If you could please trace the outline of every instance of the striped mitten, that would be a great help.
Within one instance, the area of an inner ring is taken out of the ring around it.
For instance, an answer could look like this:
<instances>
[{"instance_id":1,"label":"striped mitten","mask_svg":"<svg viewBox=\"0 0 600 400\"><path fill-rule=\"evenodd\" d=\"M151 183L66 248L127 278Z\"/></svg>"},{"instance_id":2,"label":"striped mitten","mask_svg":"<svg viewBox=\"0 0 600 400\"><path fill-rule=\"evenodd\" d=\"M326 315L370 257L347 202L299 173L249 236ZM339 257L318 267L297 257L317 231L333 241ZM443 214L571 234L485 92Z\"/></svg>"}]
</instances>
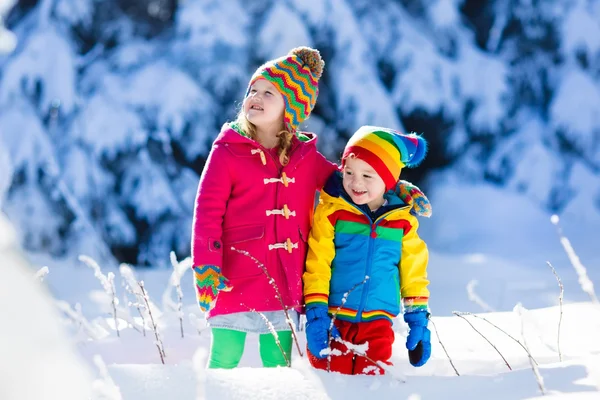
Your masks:
<instances>
[{"instance_id":1,"label":"striped mitten","mask_svg":"<svg viewBox=\"0 0 600 400\"><path fill-rule=\"evenodd\" d=\"M230 291L232 287L228 285L228 280L222 275L219 267L214 265L203 265L193 267L196 289L197 301L202 311L207 312L214 308L219 291Z\"/></svg>"}]
</instances>

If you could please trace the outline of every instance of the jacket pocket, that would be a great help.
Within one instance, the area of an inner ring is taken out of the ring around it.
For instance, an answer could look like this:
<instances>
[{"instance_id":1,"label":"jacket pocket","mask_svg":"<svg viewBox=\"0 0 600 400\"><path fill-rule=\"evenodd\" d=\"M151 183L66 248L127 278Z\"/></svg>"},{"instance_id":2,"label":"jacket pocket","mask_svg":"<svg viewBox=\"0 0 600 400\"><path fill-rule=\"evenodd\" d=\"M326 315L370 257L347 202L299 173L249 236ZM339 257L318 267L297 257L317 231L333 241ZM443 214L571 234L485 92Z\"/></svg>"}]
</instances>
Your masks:
<instances>
[{"instance_id":1,"label":"jacket pocket","mask_svg":"<svg viewBox=\"0 0 600 400\"><path fill-rule=\"evenodd\" d=\"M367 295L364 311L369 311L382 310L394 315L398 315L400 311L400 294L399 275L391 275L383 277L372 277L373 279L369 286L369 292Z\"/></svg>"},{"instance_id":2,"label":"jacket pocket","mask_svg":"<svg viewBox=\"0 0 600 400\"><path fill-rule=\"evenodd\" d=\"M246 278L260 275L262 271L260 267L250 256L254 257L260 262L264 264L265 260L265 245L264 240L265 230L264 225L249 225L226 229L223 233L224 254L223 259L223 275L229 279L233 279ZM240 251L248 254L241 254ZM239 251L233 250L233 247Z\"/></svg>"}]
</instances>

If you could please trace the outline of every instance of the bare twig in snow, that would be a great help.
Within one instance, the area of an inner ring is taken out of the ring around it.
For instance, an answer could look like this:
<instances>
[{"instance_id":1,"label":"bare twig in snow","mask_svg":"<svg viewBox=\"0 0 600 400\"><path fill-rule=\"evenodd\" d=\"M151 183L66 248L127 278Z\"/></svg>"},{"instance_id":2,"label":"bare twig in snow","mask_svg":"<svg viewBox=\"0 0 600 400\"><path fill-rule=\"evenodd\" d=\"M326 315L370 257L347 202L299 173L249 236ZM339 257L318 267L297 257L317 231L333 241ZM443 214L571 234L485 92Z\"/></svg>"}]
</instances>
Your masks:
<instances>
[{"instance_id":1,"label":"bare twig in snow","mask_svg":"<svg viewBox=\"0 0 600 400\"><path fill-rule=\"evenodd\" d=\"M129 301L125 293L124 296L129 307L133 306L136 307L141 319L141 332L145 338L146 334L146 325L147 327L146 316L147 312L145 302L137 281L131 268L126 264L121 264L119 269L122 279L122 283L127 293L129 293L135 297L135 301ZM135 322L132 318L132 325L135 329Z\"/></svg>"},{"instance_id":2,"label":"bare twig in snow","mask_svg":"<svg viewBox=\"0 0 600 400\"><path fill-rule=\"evenodd\" d=\"M532 357L530 355L529 359L531 368L532 368L535 378L542 395L546 394L543 377L541 375L538 368L537 364L532 361ZM525 348L527 344L525 333L524 322L524 313L525 309L519 302L514 309L521 318L521 332Z\"/></svg>"},{"instance_id":3,"label":"bare twig in snow","mask_svg":"<svg viewBox=\"0 0 600 400\"><path fill-rule=\"evenodd\" d=\"M47 274L48 276L49 270L50 269L46 266L45 266L41 268L34 274L34 279L40 282L43 282Z\"/></svg>"},{"instance_id":4,"label":"bare twig in snow","mask_svg":"<svg viewBox=\"0 0 600 400\"><path fill-rule=\"evenodd\" d=\"M93 398L97 399L112 400L122 400L122 395L118 386L114 382L108 372L108 370L101 356L97 354L93 357L93 361L99 371L100 378L95 380L92 385L92 389L94 394Z\"/></svg>"},{"instance_id":5,"label":"bare twig in snow","mask_svg":"<svg viewBox=\"0 0 600 400\"><path fill-rule=\"evenodd\" d=\"M196 315L193 312L188 315L191 325L195 327L198 334L199 335L201 335L203 330L207 328L207 322L205 316L204 318L200 318Z\"/></svg>"},{"instance_id":6,"label":"bare twig in snow","mask_svg":"<svg viewBox=\"0 0 600 400\"><path fill-rule=\"evenodd\" d=\"M332 315L328 332L328 348L331 349L331 343L333 338L332 336L332 332L337 315L345 304L350 294L358 287L364 284L369 280L369 276L365 276L362 282L357 283L346 292L343 296L340 304ZM331 352L327 359L327 371L330 371L331 357Z\"/></svg>"},{"instance_id":7,"label":"bare twig in snow","mask_svg":"<svg viewBox=\"0 0 600 400\"><path fill-rule=\"evenodd\" d=\"M108 282L110 283L111 289L111 303L113 312L115 327L116 332L118 337L120 337L120 333L118 323L117 311L116 307L117 307L118 300L116 296L114 282L114 274L110 271L107 276Z\"/></svg>"},{"instance_id":8,"label":"bare twig in snow","mask_svg":"<svg viewBox=\"0 0 600 400\"><path fill-rule=\"evenodd\" d=\"M273 336L275 341L285 360L287 366L291 368L291 362L288 357L283 348L279 339L277 332L272 324L268 319L263 313L249 307L242 303L240 304L252 312L258 314L265 323L269 331Z\"/></svg>"},{"instance_id":9,"label":"bare twig in snow","mask_svg":"<svg viewBox=\"0 0 600 400\"><path fill-rule=\"evenodd\" d=\"M478 280L472 279L467 285L467 290L468 298L483 309L483 311L490 312L496 311L490 306L475 292L475 288L478 284Z\"/></svg>"},{"instance_id":10,"label":"bare twig in snow","mask_svg":"<svg viewBox=\"0 0 600 400\"><path fill-rule=\"evenodd\" d=\"M435 324L432 317L429 320L434 328L436 335L437 338L449 361L457 376L461 376L460 375L455 366L445 347L440 338L439 333Z\"/></svg>"},{"instance_id":11,"label":"bare twig in snow","mask_svg":"<svg viewBox=\"0 0 600 400\"><path fill-rule=\"evenodd\" d=\"M557 280L559 287L560 291L559 298L559 310L560 310L558 326L557 341L557 349L559 356L559 361L563 362L562 361L562 354L560 346L560 337L562 321L563 313L563 305L564 291L564 287L560 278L552 264L548 260L547 263L549 267L550 267L553 273Z\"/></svg>"},{"instance_id":12,"label":"bare twig in snow","mask_svg":"<svg viewBox=\"0 0 600 400\"><path fill-rule=\"evenodd\" d=\"M181 287L181 278L185 272L191 268L191 258L189 257L178 263L175 252L170 252L170 260L173 267L173 271L170 277L168 286L163 295L163 305L170 308L171 310L175 311L178 317L180 325L180 333L182 338L184 338L183 319L183 314L182 310L183 302L183 293ZM173 302L171 298L171 294L172 288L175 288L177 296L177 303Z\"/></svg>"},{"instance_id":13,"label":"bare twig in snow","mask_svg":"<svg viewBox=\"0 0 600 400\"><path fill-rule=\"evenodd\" d=\"M252 259L258 266L262 271L275 291L276 292L276 296L280 303L285 314L286 320L291 330L293 338L297 348L298 353L302 358L303 353L300 347L298 339L296 333L294 325L288 311L288 307L284 304L283 299L278 287L273 278L272 278L264 264L263 264L256 258L246 251L240 250L232 246L231 249Z\"/></svg>"},{"instance_id":14,"label":"bare twig in snow","mask_svg":"<svg viewBox=\"0 0 600 400\"><path fill-rule=\"evenodd\" d=\"M570 242L563 232L559 224L559 218L556 214L551 217L551 222L555 225L562 245L569 258L570 261L578 276L578 281L583 291L589 295L592 301L598 305L599 301L595 293L593 283L589 278L587 274L587 270L581 262L580 259L574 250Z\"/></svg>"},{"instance_id":15,"label":"bare twig in snow","mask_svg":"<svg viewBox=\"0 0 600 400\"><path fill-rule=\"evenodd\" d=\"M460 313L454 312L453 313L453 314L461 318L467 322L472 328L474 330L490 344L501 357L507 366L509 370L512 370L511 366L502 354L498 349L489 339L473 326L473 324L466 318L462 315Z\"/></svg>"},{"instance_id":16,"label":"bare twig in snow","mask_svg":"<svg viewBox=\"0 0 600 400\"><path fill-rule=\"evenodd\" d=\"M137 331L143 334L144 338L146 335L146 326L143 313L141 309L144 306L137 301L135 302L130 301L127 295L127 293L135 294L128 284L124 284L126 291L123 295L124 304L127 304L128 308L127 309L127 317L130 322L130 326ZM129 307L133 307L132 306L136 307L142 321L141 325L141 329L136 326L136 322L134 318L129 314Z\"/></svg>"},{"instance_id":17,"label":"bare twig in snow","mask_svg":"<svg viewBox=\"0 0 600 400\"><path fill-rule=\"evenodd\" d=\"M153 316L151 308L149 302L148 296L144 286L144 282L140 281L138 284L141 290L149 315L155 337L155 343L158 349L162 364L165 364L164 359L166 355L164 351L164 347L158 331L158 327Z\"/></svg>"},{"instance_id":18,"label":"bare twig in snow","mask_svg":"<svg viewBox=\"0 0 600 400\"><path fill-rule=\"evenodd\" d=\"M537 364L539 364L537 362L530 353L528 349L517 339L495 324L485 318L475 314L468 312L456 311L452 312L456 315L468 315L482 320L486 322L507 336L521 346L531 359Z\"/></svg>"},{"instance_id":19,"label":"bare twig in snow","mask_svg":"<svg viewBox=\"0 0 600 400\"><path fill-rule=\"evenodd\" d=\"M116 309L120 319L127 321L128 326L140 333L145 337L146 335L146 331L143 314L141 309L145 307L138 302L131 302L128 297L126 292L123 293L123 304L128 307L120 307ZM130 308L135 306L142 320L142 323L140 323L131 315ZM132 293L128 289L127 292Z\"/></svg>"},{"instance_id":20,"label":"bare twig in snow","mask_svg":"<svg viewBox=\"0 0 600 400\"><path fill-rule=\"evenodd\" d=\"M144 296L138 282L132 269L128 264L121 264L119 269L121 276L125 283L125 287L128 292L135 296L136 301L128 303L131 306L135 306L138 310L142 319L142 326L144 335L145 337L145 328L151 326L147 324L150 319L150 312L152 312L155 321L160 321L162 314L160 309L152 301L149 296ZM136 324L134 320L132 324Z\"/></svg>"},{"instance_id":21,"label":"bare twig in snow","mask_svg":"<svg viewBox=\"0 0 600 400\"><path fill-rule=\"evenodd\" d=\"M66 301L60 300L56 300L55 303L58 309L74 323L92 340L99 340L110 334L101 328L97 326L92 325L82 314L81 310L81 306L77 304L74 310Z\"/></svg>"},{"instance_id":22,"label":"bare twig in snow","mask_svg":"<svg viewBox=\"0 0 600 400\"><path fill-rule=\"evenodd\" d=\"M84 255L80 255L78 259L87 265L94 270L94 274L96 278L100 281L103 287L105 292L111 299L112 310L115 327L116 332L118 337L120 337L119 325L118 321L117 312L117 308L118 300L116 294L114 283L114 273L110 272L105 276L102 272L98 264L90 257Z\"/></svg>"}]
</instances>

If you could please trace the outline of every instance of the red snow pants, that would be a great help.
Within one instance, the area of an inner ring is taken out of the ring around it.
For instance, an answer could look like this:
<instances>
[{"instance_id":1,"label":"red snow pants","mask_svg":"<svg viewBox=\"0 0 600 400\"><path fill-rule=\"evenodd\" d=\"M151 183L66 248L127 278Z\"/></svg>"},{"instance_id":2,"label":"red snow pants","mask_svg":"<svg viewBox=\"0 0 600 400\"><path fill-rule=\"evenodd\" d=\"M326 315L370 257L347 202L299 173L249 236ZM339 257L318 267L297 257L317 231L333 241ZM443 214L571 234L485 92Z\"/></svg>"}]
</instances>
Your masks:
<instances>
[{"instance_id":1,"label":"red snow pants","mask_svg":"<svg viewBox=\"0 0 600 400\"><path fill-rule=\"evenodd\" d=\"M354 345L363 345L368 342L368 348L365 355L375 362L382 362L387 365L391 365L392 345L394 341L394 334L391 321L383 319L367 322L359 322L355 323L346 321L335 320L335 324L341 335L341 339ZM383 375L385 371L379 366L374 364L365 357L359 355L348 349L346 345L336 340L332 340L331 345L332 351L330 365L330 371L351 375ZM328 358L320 359L316 357L307 350L308 357L312 366L318 369L327 370ZM364 348L360 347L360 352L364 351Z\"/></svg>"}]
</instances>

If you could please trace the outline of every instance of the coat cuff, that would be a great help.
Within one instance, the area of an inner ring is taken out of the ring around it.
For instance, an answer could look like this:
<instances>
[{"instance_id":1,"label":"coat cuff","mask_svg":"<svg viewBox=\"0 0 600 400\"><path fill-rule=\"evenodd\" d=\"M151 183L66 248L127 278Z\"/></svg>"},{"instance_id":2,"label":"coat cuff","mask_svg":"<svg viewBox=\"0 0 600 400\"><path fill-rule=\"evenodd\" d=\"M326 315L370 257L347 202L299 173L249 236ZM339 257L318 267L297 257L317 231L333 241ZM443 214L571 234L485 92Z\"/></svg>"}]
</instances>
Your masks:
<instances>
[{"instance_id":1,"label":"coat cuff","mask_svg":"<svg viewBox=\"0 0 600 400\"><path fill-rule=\"evenodd\" d=\"M306 294L305 297L305 303L307 307L313 305L323 305L327 307L328 305L328 296L327 294L317 293L314 293L310 294Z\"/></svg>"},{"instance_id":2,"label":"coat cuff","mask_svg":"<svg viewBox=\"0 0 600 400\"><path fill-rule=\"evenodd\" d=\"M415 312L429 312L428 301L428 297L403 297L404 313Z\"/></svg>"}]
</instances>

